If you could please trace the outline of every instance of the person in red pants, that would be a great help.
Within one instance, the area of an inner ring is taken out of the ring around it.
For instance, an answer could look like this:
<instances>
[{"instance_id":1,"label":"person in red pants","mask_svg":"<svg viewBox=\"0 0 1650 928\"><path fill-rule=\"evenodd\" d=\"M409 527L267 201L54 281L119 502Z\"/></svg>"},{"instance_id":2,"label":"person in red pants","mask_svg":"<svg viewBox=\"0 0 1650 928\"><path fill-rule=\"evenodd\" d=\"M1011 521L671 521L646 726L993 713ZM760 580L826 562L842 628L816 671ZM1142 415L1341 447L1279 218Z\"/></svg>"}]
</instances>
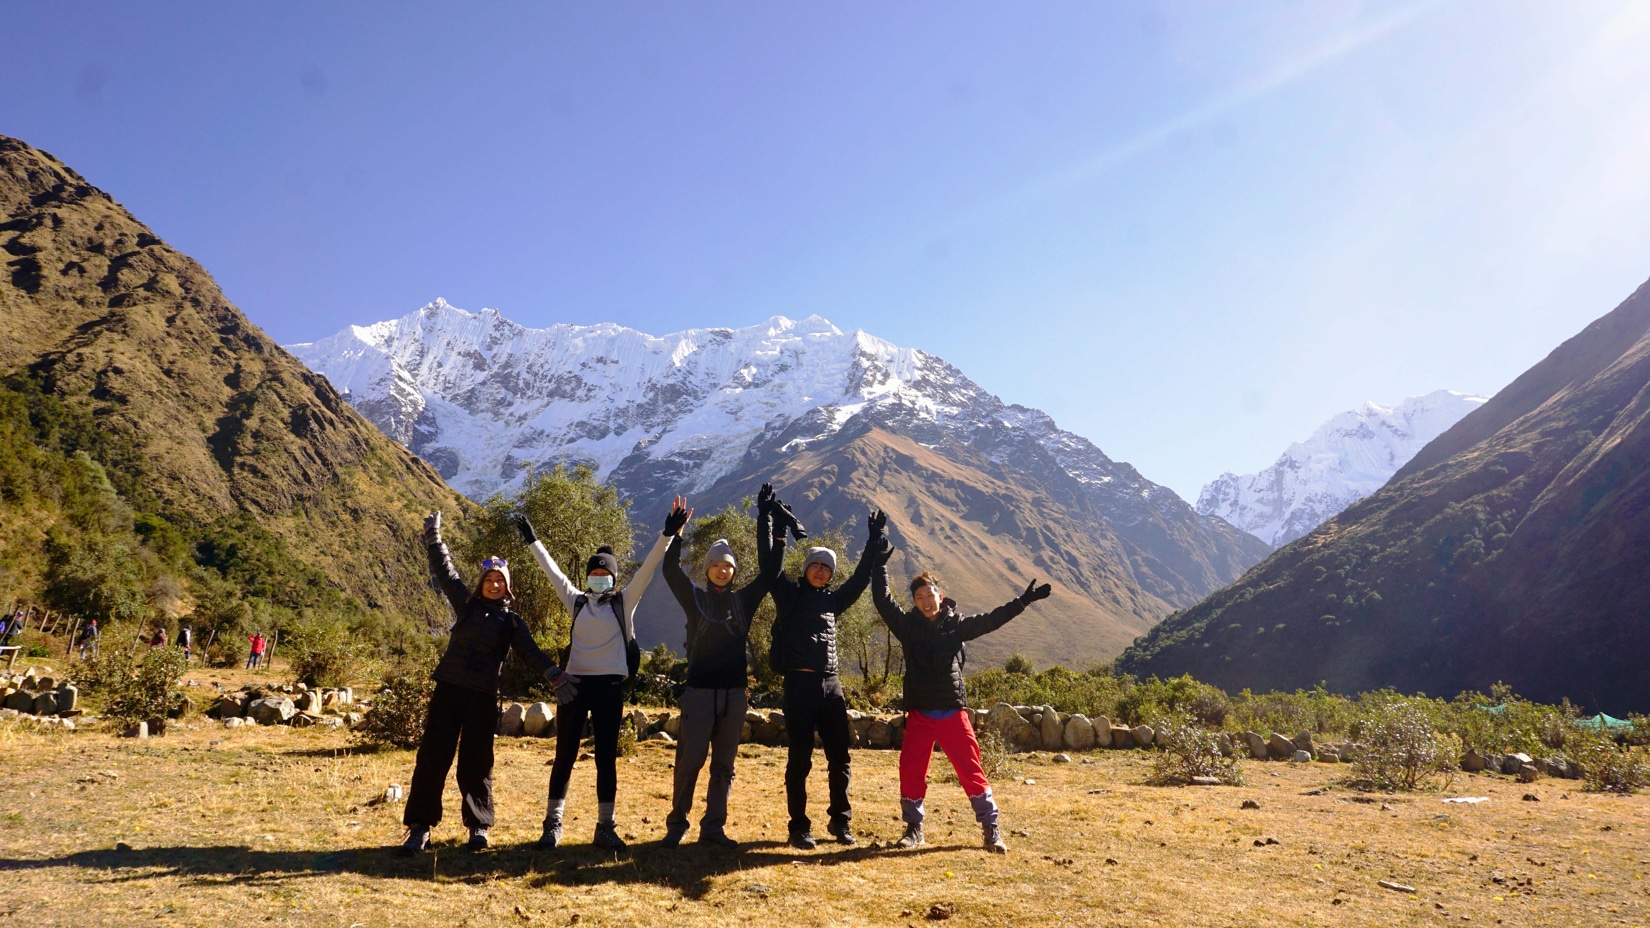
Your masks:
<instances>
[{"instance_id":1,"label":"person in red pants","mask_svg":"<svg viewBox=\"0 0 1650 928\"><path fill-rule=\"evenodd\" d=\"M893 549L885 543L872 576L872 597L879 614L901 644L905 662L904 687L906 719L900 759L901 816L907 827L897 846L908 849L924 843L923 827L928 768L935 742L939 744L952 765L981 827L984 848L995 853L1007 853L998 822L999 812L982 766L980 748L968 714L964 680L965 642L996 630L1023 612L1027 605L1050 596L1051 586L1032 581L1021 595L987 614L959 616L955 603L944 595L934 575L924 571L909 582L915 608L904 610L889 593L886 563Z\"/></svg>"}]
</instances>

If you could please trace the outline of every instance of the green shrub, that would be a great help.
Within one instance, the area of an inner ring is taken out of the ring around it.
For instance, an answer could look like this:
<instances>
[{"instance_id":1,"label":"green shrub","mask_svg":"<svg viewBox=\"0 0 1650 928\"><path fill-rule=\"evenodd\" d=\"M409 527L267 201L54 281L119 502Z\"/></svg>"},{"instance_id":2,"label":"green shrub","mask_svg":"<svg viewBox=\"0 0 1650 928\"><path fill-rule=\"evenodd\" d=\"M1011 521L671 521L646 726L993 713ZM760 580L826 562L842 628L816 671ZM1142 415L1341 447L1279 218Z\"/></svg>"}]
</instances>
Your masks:
<instances>
[{"instance_id":1,"label":"green shrub","mask_svg":"<svg viewBox=\"0 0 1650 928\"><path fill-rule=\"evenodd\" d=\"M249 643L239 634L226 637L220 636L207 648L206 659L208 666L218 668L239 668L244 667L249 649Z\"/></svg>"},{"instance_id":2,"label":"green shrub","mask_svg":"<svg viewBox=\"0 0 1650 928\"><path fill-rule=\"evenodd\" d=\"M335 620L309 619L288 627L282 637L281 643L297 681L312 687L346 687L367 669L366 662L374 649L343 623Z\"/></svg>"},{"instance_id":3,"label":"green shrub","mask_svg":"<svg viewBox=\"0 0 1650 928\"><path fill-rule=\"evenodd\" d=\"M1025 655L1015 652L1005 660L1003 670L1008 673L1019 675L1030 675L1034 673L1034 669L1032 663Z\"/></svg>"},{"instance_id":4,"label":"green shrub","mask_svg":"<svg viewBox=\"0 0 1650 928\"><path fill-rule=\"evenodd\" d=\"M1587 791L1629 794L1650 785L1650 755L1645 749L1629 745L1617 744L1609 734L1579 728L1574 730L1570 743L1569 757L1579 766Z\"/></svg>"},{"instance_id":5,"label":"green shrub","mask_svg":"<svg viewBox=\"0 0 1650 928\"><path fill-rule=\"evenodd\" d=\"M1160 785L1189 785L1196 777L1212 777L1230 785L1243 783L1241 769L1236 759L1225 757L1220 751L1217 733L1201 724L1192 712L1186 711L1156 722L1156 732L1164 739L1161 751L1155 756L1150 781Z\"/></svg>"},{"instance_id":6,"label":"green shrub","mask_svg":"<svg viewBox=\"0 0 1650 928\"><path fill-rule=\"evenodd\" d=\"M409 749L417 747L421 740L430 699L435 685L423 668L402 668L388 675L381 690L373 696L371 708L354 730L355 736L364 742Z\"/></svg>"},{"instance_id":7,"label":"green shrub","mask_svg":"<svg viewBox=\"0 0 1650 928\"><path fill-rule=\"evenodd\" d=\"M1416 790L1434 776L1452 773L1455 768L1454 763L1461 753L1461 740L1453 734L1437 732L1423 700L1389 697L1369 706L1370 713L1358 721L1354 731L1364 747L1354 764L1354 782L1367 788L1397 790Z\"/></svg>"},{"instance_id":8,"label":"green shrub","mask_svg":"<svg viewBox=\"0 0 1650 928\"><path fill-rule=\"evenodd\" d=\"M139 640L134 630L123 634L109 634L103 642L99 654L87 662L83 678L87 691L101 699L104 715L127 724L165 718L183 699L176 686L185 669L182 650L174 647L151 648Z\"/></svg>"}]
</instances>

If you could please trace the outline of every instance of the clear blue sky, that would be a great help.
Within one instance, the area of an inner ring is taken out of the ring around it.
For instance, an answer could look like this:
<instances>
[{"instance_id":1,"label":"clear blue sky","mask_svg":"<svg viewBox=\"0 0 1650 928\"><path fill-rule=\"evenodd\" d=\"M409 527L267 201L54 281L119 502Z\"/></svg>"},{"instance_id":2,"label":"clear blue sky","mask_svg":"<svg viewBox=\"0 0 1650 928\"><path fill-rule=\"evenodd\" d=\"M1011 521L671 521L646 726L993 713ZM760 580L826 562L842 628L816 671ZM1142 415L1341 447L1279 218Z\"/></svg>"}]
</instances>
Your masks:
<instances>
[{"instance_id":1,"label":"clear blue sky","mask_svg":"<svg viewBox=\"0 0 1650 928\"><path fill-rule=\"evenodd\" d=\"M1314 3L930 3L384 4L8 4L0 37L0 131L56 153L211 271L232 300L283 343L407 313L438 295L464 308L495 307L524 324L613 321L655 333L811 314L942 355L1006 400L1035 406L1189 498L1222 470L1255 470L1337 410L1445 387L1491 393L1650 277L1650 5L1606 2Z\"/></svg>"}]
</instances>

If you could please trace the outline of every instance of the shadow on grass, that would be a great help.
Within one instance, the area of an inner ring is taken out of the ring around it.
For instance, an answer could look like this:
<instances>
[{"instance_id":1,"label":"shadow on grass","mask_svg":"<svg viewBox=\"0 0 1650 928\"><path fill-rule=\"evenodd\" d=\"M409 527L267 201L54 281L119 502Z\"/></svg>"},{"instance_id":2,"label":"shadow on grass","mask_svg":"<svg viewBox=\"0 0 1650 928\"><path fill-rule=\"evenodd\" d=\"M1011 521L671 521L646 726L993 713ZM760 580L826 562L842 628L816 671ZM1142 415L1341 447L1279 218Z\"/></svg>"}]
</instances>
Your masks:
<instances>
[{"instance_id":1,"label":"shadow on grass","mask_svg":"<svg viewBox=\"0 0 1650 928\"><path fill-rule=\"evenodd\" d=\"M905 857L957 852L980 853L976 845L928 846L912 850L872 847L804 853L792 852L781 842L750 842L737 852L688 844L669 850L656 843L634 845L622 853L603 852L587 844L543 851L534 842L473 852L458 844L437 844L430 852L411 858L398 856L394 847L351 848L333 851L264 851L242 845L149 847L126 850L91 850L42 859L0 858L0 872L68 868L107 871L106 882L136 882L177 876L204 883L246 884L347 873L375 878L480 883L503 879L525 879L534 887L555 884L571 886L604 884L651 885L678 890L687 898L699 899L710 891L713 879L724 874L792 864L834 866L874 860L885 855Z\"/></svg>"}]
</instances>

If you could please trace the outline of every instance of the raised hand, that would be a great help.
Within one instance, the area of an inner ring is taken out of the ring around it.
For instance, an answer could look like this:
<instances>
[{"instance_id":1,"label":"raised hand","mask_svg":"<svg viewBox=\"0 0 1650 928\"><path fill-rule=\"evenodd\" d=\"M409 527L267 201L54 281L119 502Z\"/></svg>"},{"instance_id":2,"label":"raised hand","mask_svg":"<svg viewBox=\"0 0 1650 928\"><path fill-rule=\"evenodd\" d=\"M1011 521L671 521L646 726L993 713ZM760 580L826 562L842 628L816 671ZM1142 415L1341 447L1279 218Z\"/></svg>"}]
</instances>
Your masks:
<instances>
[{"instance_id":1,"label":"raised hand","mask_svg":"<svg viewBox=\"0 0 1650 928\"><path fill-rule=\"evenodd\" d=\"M1020 602L1024 605L1029 605L1040 600L1048 598L1051 594L1051 585L1046 583L1039 586L1034 578L1019 598Z\"/></svg>"},{"instance_id":2,"label":"raised hand","mask_svg":"<svg viewBox=\"0 0 1650 928\"><path fill-rule=\"evenodd\" d=\"M530 546L537 541L536 533L532 524L525 514L516 516L511 520L523 543Z\"/></svg>"},{"instance_id":3,"label":"raised hand","mask_svg":"<svg viewBox=\"0 0 1650 928\"><path fill-rule=\"evenodd\" d=\"M891 558L895 550L894 546L884 537L879 545L872 548L871 555L874 559L874 564L879 567L887 564Z\"/></svg>"},{"instance_id":4,"label":"raised hand","mask_svg":"<svg viewBox=\"0 0 1650 928\"><path fill-rule=\"evenodd\" d=\"M871 540L884 539L887 520L887 514L883 511L878 509L871 512L868 518L868 526Z\"/></svg>"},{"instance_id":5,"label":"raised hand","mask_svg":"<svg viewBox=\"0 0 1650 928\"><path fill-rule=\"evenodd\" d=\"M763 483L757 497L758 515L770 514L773 510L776 497L771 483Z\"/></svg>"},{"instance_id":6,"label":"raised hand","mask_svg":"<svg viewBox=\"0 0 1650 928\"><path fill-rule=\"evenodd\" d=\"M423 538L426 545L432 545L440 542L441 513L437 511L426 516L423 523Z\"/></svg>"},{"instance_id":7,"label":"raised hand","mask_svg":"<svg viewBox=\"0 0 1650 928\"><path fill-rule=\"evenodd\" d=\"M788 527L794 539L799 542L807 538L808 534L788 505L776 498L774 502L775 511L778 515L778 519L783 521L784 525Z\"/></svg>"},{"instance_id":8,"label":"raised hand","mask_svg":"<svg viewBox=\"0 0 1650 928\"><path fill-rule=\"evenodd\" d=\"M666 519L662 535L667 537L679 535L691 517L693 511L686 506L686 501L684 497L678 496L674 499L672 508Z\"/></svg>"}]
</instances>

